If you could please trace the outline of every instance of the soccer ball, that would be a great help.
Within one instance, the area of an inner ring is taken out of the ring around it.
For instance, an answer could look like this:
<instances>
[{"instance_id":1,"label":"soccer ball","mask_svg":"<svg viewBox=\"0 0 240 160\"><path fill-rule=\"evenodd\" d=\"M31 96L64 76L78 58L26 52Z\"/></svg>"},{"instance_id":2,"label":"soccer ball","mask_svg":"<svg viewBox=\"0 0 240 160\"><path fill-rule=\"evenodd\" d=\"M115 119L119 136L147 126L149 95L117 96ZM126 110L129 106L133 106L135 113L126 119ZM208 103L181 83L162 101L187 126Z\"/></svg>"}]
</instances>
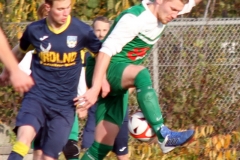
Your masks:
<instances>
[{"instance_id":1,"label":"soccer ball","mask_svg":"<svg viewBox=\"0 0 240 160\"><path fill-rule=\"evenodd\" d=\"M140 140L145 142L150 140L154 137L156 136L156 135L144 117L144 116L141 111L139 111L135 113L129 118L128 127L128 129L130 133L130 135L136 139Z\"/></svg>"}]
</instances>

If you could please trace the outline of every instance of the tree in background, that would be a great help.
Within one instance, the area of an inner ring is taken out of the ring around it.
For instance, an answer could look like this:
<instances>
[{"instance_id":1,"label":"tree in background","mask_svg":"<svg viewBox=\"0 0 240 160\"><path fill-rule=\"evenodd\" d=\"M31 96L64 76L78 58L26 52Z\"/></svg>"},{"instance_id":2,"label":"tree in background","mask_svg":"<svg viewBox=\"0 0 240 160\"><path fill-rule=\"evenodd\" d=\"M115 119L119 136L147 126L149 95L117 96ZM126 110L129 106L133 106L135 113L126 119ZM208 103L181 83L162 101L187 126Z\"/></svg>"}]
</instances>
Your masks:
<instances>
[{"instance_id":1,"label":"tree in background","mask_svg":"<svg viewBox=\"0 0 240 160\"><path fill-rule=\"evenodd\" d=\"M240 1L238 0L220 0L222 1L214 0L203 0L199 5L193 8L193 11L186 15L184 16L186 17L201 18L205 16L203 15L206 15L206 18L229 18L240 17L240 9L239 11L240 5ZM209 14L205 14L206 13L207 13Z\"/></svg>"},{"instance_id":2,"label":"tree in background","mask_svg":"<svg viewBox=\"0 0 240 160\"><path fill-rule=\"evenodd\" d=\"M91 20L95 17L101 15L107 16L109 19L113 19L122 11L128 8L133 5L138 4L142 1L140 0L74 0L73 10L72 15L85 21L87 20ZM21 22L32 21L37 20L37 9L42 2L42 0L0 0L0 16L2 15L5 22ZM223 0L219 1L215 0L205 0L195 8L194 6L193 12L183 16L186 18L188 17L199 18L206 16L206 18L227 17L231 18L234 17L240 17L240 0Z\"/></svg>"}]
</instances>

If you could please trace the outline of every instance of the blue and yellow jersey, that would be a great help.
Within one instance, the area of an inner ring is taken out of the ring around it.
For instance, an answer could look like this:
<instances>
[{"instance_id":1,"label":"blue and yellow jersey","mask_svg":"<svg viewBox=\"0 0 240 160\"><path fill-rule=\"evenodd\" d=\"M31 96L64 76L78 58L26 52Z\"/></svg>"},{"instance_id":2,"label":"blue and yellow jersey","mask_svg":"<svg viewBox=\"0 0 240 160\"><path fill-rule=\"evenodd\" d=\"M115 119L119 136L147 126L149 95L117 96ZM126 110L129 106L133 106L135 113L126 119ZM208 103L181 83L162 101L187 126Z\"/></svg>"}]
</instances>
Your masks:
<instances>
[{"instance_id":1,"label":"blue and yellow jersey","mask_svg":"<svg viewBox=\"0 0 240 160\"><path fill-rule=\"evenodd\" d=\"M20 49L25 53L34 48L34 52L31 65L32 74L35 84L30 91L25 94L25 97L37 98L42 102L49 106L56 108L62 107L65 108L73 105L73 99L77 94L77 87L79 80L80 73L82 68L82 64L81 60L80 53L83 48L87 48L89 50L93 53L97 53L101 47L101 43L95 35L91 27L75 18L69 16L66 24L59 30L55 30L49 26L46 19L44 19L31 23L26 29L20 41Z\"/></svg>"}]
</instances>

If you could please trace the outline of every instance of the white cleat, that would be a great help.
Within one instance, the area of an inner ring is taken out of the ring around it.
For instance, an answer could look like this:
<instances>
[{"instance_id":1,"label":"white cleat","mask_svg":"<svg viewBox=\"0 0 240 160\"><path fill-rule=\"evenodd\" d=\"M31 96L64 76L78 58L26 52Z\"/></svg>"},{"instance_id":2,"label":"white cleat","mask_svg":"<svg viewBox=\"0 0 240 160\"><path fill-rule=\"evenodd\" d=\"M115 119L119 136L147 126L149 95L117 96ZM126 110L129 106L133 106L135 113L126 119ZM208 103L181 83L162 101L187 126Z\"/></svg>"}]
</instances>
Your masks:
<instances>
[{"instance_id":1,"label":"white cleat","mask_svg":"<svg viewBox=\"0 0 240 160\"><path fill-rule=\"evenodd\" d=\"M174 147L172 147L166 146L166 144L168 140L168 136L167 135L165 139L162 143L158 141L158 142L163 153L167 153L173 150L174 149L176 148Z\"/></svg>"}]
</instances>

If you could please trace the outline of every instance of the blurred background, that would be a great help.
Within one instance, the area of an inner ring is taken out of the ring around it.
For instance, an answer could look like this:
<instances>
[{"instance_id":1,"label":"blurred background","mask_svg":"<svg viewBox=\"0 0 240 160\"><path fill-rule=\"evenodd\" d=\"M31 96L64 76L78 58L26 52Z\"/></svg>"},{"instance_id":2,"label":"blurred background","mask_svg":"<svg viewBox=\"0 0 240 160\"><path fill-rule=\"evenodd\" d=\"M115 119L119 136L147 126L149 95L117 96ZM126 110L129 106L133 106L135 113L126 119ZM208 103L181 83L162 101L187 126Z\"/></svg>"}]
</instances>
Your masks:
<instances>
[{"instance_id":1,"label":"blurred background","mask_svg":"<svg viewBox=\"0 0 240 160\"><path fill-rule=\"evenodd\" d=\"M171 128L178 130L189 128L195 129L196 133L194 139L183 147L181 147L168 154L163 155L154 140L148 143L142 143L130 137L129 142L129 149L130 159L135 160L141 159L146 160L160 160L164 159L185 160L236 160L240 158L240 66L240 0L203 0L191 13L183 15L174 21L168 24L167 28L158 42L154 47L144 64L151 72L154 87L157 91L166 124ZM4 30L12 47L16 45L24 30L26 25L37 19L37 9L42 2L37 0L0 0L0 25ZM122 11L135 4L141 3L139 0L74 0L72 15L82 20L91 25L91 20L97 16L103 15L112 20ZM14 141L15 137L11 130L22 99L22 96L14 92L11 86L0 88L0 136L9 138L8 142L0 140L0 148ZM130 115L138 110L138 106L135 98L135 94L132 94L129 99ZM116 159L114 154L110 153L106 159ZM84 126L85 120L81 120L80 127ZM81 142L81 132L80 134L80 144ZM11 128L5 128L6 125Z\"/></svg>"}]
</instances>

